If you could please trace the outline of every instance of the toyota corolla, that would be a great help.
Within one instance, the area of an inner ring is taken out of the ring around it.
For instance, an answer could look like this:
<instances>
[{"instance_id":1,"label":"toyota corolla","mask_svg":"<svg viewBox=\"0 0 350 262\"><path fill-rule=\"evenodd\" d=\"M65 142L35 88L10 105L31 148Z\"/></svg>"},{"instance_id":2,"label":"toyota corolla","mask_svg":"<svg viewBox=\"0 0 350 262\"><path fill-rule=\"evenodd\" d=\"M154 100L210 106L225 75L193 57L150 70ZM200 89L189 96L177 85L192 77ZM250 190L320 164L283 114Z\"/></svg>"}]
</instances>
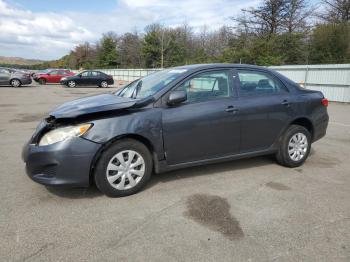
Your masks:
<instances>
[{"instance_id":1,"label":"toyota corolla","mask_svg":"<svg viewBox=\"0 0 350 262\"><path fill-rule=\"evenodd\" d=\"M23 158L26 164L26 172L32 180L45 185L88 186L93 182L105 194L112 197L129 195L137 192L146 184L152 174L186 167L261 155L274 155L278 163L286 167L296 167L302 165L309 155L311 144L324 136L328 125L327 101L321 92L303 89L293 82L275 71L256 66L227 64L208 64L177 67L157 72L135 81L116 92L84 98L65 103L54 110L39 124L35 132L23 149Z\"/></svg>"}]
</instances>

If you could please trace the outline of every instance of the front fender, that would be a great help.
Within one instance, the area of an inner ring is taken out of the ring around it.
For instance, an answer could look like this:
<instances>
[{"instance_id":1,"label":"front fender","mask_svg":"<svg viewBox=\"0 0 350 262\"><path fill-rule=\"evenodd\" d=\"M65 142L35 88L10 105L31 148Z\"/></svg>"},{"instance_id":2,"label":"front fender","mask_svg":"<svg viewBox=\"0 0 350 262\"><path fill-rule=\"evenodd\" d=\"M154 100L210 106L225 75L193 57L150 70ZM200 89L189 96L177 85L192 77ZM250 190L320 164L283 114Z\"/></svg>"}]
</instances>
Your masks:
<instances>
[{"instance_id":1,"label":"front fender","mask_svg":"<svg viewBox=\"0 0 350 262\"><path fill-rule=\"evenodd\" d=\"M133 135L140 136L149 141L155 151L159 156L163 155L163 140L161 118L161 110L157 108L145 108L141 109L130 109L125 113L110 117L89 121L94 124L93 128L83 137L97 143L104 144L116 138L124 136Z\"/></svg>"}]
</instances>

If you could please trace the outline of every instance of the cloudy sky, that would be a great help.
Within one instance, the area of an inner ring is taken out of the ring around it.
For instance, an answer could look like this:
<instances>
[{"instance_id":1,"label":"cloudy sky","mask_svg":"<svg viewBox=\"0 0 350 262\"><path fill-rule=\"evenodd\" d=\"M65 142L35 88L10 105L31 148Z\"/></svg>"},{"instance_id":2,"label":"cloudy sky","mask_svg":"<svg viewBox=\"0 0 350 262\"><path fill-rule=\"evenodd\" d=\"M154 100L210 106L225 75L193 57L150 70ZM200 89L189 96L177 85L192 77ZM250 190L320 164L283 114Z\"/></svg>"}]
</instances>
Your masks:
<instances>
[{"instance_id":1,"label":"cloudy sky","mask_svg":"<svg viewBox=\"0 0 350 262\"><path fill-rule=\"evenodd\" d=\"M120 33L136 30L142 32L145 26L151 23L158 22L167 26L174 26L187 23L195 28L200 28L203 24L213 29L225 24L232 24L229 17L239 14L241 8L256 5L260 0L103 0L99 1L93 0L14 0L0 0L0 56L15 56L27 58L48 59L57 59L64 55L76 45L85 41L94 42L100 38L102 33L109 31Z\"/></svg>"}]
</instances>

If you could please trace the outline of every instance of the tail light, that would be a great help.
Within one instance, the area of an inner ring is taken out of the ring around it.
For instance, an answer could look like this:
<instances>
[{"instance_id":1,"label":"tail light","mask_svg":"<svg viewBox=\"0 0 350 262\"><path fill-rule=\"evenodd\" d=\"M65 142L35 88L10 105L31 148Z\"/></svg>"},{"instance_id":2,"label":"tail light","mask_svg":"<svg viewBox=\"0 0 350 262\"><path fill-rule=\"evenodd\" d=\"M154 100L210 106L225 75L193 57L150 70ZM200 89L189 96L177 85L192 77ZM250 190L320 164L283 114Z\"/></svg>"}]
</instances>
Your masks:
<instances>
[{"instance_id":1,"label":"tail light","mask_svg":"<svg viewBox=\"0 0 350 262\"><path fill-rule=\"evenodd\" d=\"M329 102L328 99L324 98L323 97L322 102L323 106L328 107Z\"/></svg>"}]
</instances>

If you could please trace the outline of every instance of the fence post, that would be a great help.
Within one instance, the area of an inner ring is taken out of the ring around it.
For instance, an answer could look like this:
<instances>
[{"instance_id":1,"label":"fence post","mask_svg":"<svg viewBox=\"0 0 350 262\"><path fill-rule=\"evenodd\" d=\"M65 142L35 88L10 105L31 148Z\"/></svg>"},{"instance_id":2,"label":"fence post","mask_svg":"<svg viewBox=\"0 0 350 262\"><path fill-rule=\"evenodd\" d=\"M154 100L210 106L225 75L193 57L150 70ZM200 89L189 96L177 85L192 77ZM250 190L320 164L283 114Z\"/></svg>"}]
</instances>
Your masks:
<instances>
[{"instance_id":1,"label":"fence post","mask_svg":"<svg viewBox=\"0 0 350 262\"><path fill-rule=\"evenodd\" d=\"M305 88L307 88L308 75L309 69L309 65L306 65L306 69L305 73L304 84Z\"/></svg>"}]
</instances>

